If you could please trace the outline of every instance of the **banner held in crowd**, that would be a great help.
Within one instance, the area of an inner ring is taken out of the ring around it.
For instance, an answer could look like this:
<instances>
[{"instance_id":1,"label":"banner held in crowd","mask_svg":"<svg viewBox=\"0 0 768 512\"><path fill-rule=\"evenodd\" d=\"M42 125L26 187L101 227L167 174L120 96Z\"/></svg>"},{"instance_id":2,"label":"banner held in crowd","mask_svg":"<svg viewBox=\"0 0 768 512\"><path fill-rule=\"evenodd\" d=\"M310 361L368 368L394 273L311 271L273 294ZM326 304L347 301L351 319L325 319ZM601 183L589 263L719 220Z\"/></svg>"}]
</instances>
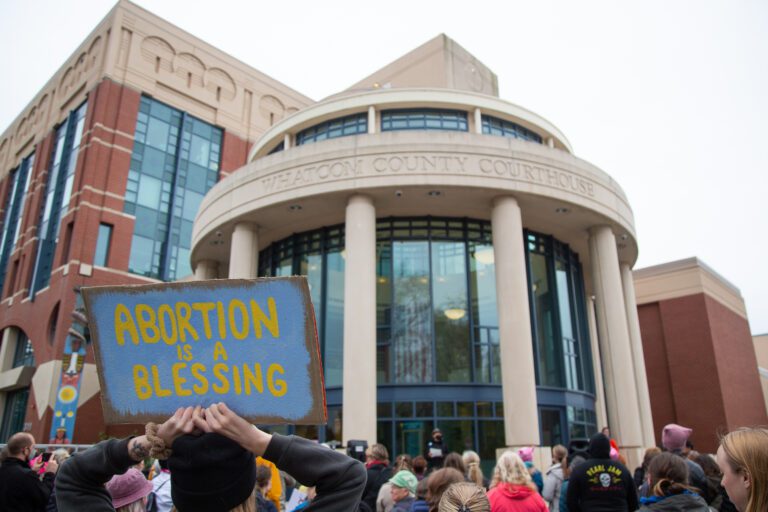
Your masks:
<instances>
[{"instance_id":1,"label":"banner held in crowd","mask_svg":"<svg viewBox=\"0 0 768 512\"><path fill-rule=\"evenodd\" d=\"M314 314L306 277L285 277L250 280L218 280L131 286L82 287L97 364L105 422L109 424L163 421L180 407L224 402L237 413L257 424L322 424L326 422L325 395Z\"/></svg>"}]
</instances>

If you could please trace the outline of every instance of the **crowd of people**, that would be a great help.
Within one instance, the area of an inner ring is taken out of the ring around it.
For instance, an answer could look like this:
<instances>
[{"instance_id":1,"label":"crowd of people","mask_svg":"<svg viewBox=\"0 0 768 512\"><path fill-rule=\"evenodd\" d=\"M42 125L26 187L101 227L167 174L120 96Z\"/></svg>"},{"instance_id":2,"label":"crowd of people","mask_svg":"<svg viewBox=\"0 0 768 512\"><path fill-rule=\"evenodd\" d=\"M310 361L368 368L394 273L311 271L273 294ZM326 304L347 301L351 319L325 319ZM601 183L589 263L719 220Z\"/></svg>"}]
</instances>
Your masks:
<instances>
[{"instance_id":1,"label":"crowd of people","mask_svg":"<svg viewBox=\"0 0 768 512\"><path fill-rule=\"evenodd\" d=\"M351 511L356 512L517 512L711 511L768 512L768 428L737 429L722 438L716 455L697 453L690 441L691 430L679 425L666 425L661 434L662 446L647 449L642 463L632 474L620 449L607 428L590 439L588 447L554 445L551 464L542 471L535 466L533 446L502 451L491 474L484 476L477 452L450 452L439 429L434 430L423 454L413 457L405 453L391 460L386 446L374 443L365 452L365 464L331 448L299 437L270 434L253 426L221 403L206 407L180 409L161 425L149 423L143 436L104 441L72 457L63 449L44 457L36 454L34 437L27 433L18 433L9 438L0 468L0 511L235 512Z\"/></svg>"}]
</instances>

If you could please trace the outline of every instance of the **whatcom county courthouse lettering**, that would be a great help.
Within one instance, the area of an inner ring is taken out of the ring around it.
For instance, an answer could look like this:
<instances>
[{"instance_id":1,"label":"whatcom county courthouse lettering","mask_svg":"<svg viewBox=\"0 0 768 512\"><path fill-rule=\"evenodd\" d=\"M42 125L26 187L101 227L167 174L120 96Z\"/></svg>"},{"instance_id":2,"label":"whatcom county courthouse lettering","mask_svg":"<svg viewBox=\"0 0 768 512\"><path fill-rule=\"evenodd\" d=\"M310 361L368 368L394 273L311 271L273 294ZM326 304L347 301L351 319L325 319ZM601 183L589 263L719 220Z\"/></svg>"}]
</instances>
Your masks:
<instances>
[{"instance_id":1,"label":"whatcom county courthouse lettering","mask_svg":"<svg viewBox=\"0 0 768 512\"><path fill-rule=\"evenodd\" d=\"M566 171L514 159L494 158L481 158L471 155L416 155L412 154L340 159L301 168L282 171L272 175L263 177L261 181L265 193L286 190L321 182L388 175L415 174L450 174L459 175L472 174L532 183L558 188L588 197L595 197L594 183L590 180Z\"/></svg>"}]
</instances>

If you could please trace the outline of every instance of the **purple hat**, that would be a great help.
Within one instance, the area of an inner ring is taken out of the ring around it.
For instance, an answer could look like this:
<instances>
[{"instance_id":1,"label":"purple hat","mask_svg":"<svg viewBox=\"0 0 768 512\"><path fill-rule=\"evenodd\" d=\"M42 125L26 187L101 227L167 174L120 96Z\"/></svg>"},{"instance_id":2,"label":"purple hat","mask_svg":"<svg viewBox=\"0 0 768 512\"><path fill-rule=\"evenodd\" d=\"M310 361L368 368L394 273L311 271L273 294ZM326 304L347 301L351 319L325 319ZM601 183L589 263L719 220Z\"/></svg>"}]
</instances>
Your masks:
<instances>
[{"instance_id":1,"label":"purple hat","mask_svg":"<svg viewBox=\"0 0 768 512\"><path fill-rule=\"evenodd\" d=\"M523 461L526 462L531 462L533 457L533 455L534 447L523 447L518 450L518 454Z\"/></svg>"},{"instance_id":2,"label":"purple hat","mask_svg":"<svg viewBox=\"0 0 768 512\"><path fill-rule=\"evenodd\" d=\"M692 431L692 429L675 424L668 424L663 428L662 435L662 446L669 451L682 450Z\"/></svg>"},{"instance_id":3,"label":"purple hat","mask_svg":"<svg viewBox=\"0 0 768 512\"><path fill-rule=\"evenodd\" d=\"M145 497L153 490L153 484L145 478L143 474L136 468L130 468L127 472L121 475L116 475L105 485L112 498L113 507L116 509L132 503Z\"/></svg>"}]
</instances>

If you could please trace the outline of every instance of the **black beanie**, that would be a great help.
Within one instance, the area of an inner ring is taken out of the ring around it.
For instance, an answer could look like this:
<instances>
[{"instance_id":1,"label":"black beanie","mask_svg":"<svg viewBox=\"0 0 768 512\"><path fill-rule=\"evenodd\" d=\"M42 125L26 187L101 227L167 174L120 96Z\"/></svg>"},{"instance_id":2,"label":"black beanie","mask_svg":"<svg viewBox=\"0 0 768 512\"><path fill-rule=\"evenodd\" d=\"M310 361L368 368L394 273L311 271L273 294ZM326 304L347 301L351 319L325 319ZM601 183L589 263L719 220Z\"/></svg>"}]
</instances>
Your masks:
<instances>
[{"instance_id":1,"label":"black beanie","mask_svg":"<svg viewBox=\"0 0 768 512\"><path fill-rule=\"evenodd\" d=\"M226 512L244 502L254 490L256 479L256 471L255 456L230 439L215 433L208 433L200 436L184 435L176 439L172 446L172 454L168 461L171 475L171 495L173 503L179 512Z\"/></svg>"},{"instance_id":2,"label":"black beanie","mask_svg":"<svg viewBox=\"0 0 768 512\"><path fill-rule=\"evenodd\" d=\"M597 459L606 459L610 458L610 439L602 433L596 433L590 440L588 451L590 455L590 458Z\"/></svg>"}]
</instances>

